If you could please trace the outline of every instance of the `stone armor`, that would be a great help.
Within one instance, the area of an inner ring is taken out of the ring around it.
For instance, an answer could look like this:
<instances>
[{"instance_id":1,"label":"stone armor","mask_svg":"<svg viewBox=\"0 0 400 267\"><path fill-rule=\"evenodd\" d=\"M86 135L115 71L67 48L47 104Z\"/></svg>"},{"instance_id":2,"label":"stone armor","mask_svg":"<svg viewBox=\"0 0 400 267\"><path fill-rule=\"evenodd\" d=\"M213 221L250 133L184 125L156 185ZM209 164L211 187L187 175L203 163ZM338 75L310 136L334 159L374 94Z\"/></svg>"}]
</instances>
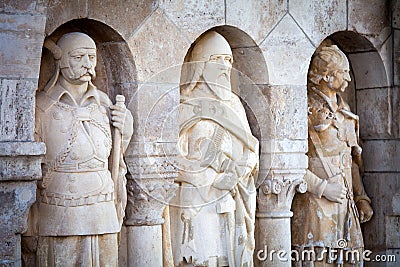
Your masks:
<instances>
[{"instance_id":1,"label":"stone armor","mask_svg":"<svg viewBox=\"0 0 400 267\"><path fill-rule=\"evenodd\" d=\"M111 103L105 94L96 90L92 84L80 103L72 105L64 100L70 100L68 92L57 84L50 92L40 92L37 99L37 126L36 133L41 141L46 143L47 152L44 161L43 180L40 193L39 208L40 217L39 226L39 236L55 236L88 235L110 233L117 233L120 229L113 197L114 186L108 166L108 159L110 154L112 143L108 110Z\"/></svg>"}]
</instances>

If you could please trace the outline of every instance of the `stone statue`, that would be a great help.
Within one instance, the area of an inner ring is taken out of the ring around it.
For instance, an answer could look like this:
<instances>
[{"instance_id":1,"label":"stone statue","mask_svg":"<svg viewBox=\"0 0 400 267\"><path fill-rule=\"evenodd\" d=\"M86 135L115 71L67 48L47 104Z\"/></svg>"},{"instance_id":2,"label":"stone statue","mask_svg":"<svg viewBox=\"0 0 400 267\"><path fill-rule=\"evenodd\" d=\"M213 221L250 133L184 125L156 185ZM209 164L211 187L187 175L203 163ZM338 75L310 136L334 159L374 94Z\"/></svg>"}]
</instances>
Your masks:
<instances>
[{"instance_id":1,"label":"stone statue","mask_svg":"<svg viewBox=\"0 0 400 267\"><path fill-rule=\"evenodd\" d=\"M78 32L72 32L62 36L57 43L46 41L45 46L51 50L56 61L55 74L43 90L37 94L36 113L36 140L46 143L46 151L43 168L43 179L39 184L39 192L36 204L31 212L30 222L36 227L29 230L38 234L38 244L35 263L39 266L118 266L118 250L117 235L121 228L126 202L125 176L126 168L121 155L128 145L133 131L133 117L122 102L113 106L107 95L96 88L91 82L95 77L96 55L96 44L88 35ZM109 166L115 170L116 177L111 176ZM111 134L111 125L116 128L115 135ZM113 144L113 140L120 138L122 133L122 140ZM114 152L112 158L110 155L112 148Z\"/></svg>"},{"instance_id":2,"label":"stone statue","mask_svg":"<svg viewBox=\"0 0 400 267\"><path fill-rule=\"evenodd\" d=\"M359 143L359 123L358 116L351 112L348 104L344 102L340 95L347 87L351 79L349 73L349 64L345 54L334 45L321 48L312 59L308 77L308 123L309 127L308 150L309 165L305 178L308 185L308 192L296 195L292 208L294 214L292 222L292 245L300 252L311 250L316 254L314 259L297 259L297 266L344 266L362 266L363 241L360 224L369 220L373 213L370 199L365 192L362 181L363 167L361 155L362 150ZM349 251L354 251L353 257Z\"/></svg>"},{"instance_id":3,"label":"stone statue","mask_svg":"<svg viewBox=\"0 0 400 267\"><path fill-rule=\"evenodd\" d=\"M175 213L171 212L171 223L173 235L172 242L175 266L253 266L255 208L256 200L255 179L258 173L258 140L252 135L244 109L239 99L231 90L230 78L233 59L229 43L218 33L211 31L202 36L191 51L187 70L181 86L180 125L179 143L181 167L177 181L179 185Z\"/></svg>"}]
</instances>

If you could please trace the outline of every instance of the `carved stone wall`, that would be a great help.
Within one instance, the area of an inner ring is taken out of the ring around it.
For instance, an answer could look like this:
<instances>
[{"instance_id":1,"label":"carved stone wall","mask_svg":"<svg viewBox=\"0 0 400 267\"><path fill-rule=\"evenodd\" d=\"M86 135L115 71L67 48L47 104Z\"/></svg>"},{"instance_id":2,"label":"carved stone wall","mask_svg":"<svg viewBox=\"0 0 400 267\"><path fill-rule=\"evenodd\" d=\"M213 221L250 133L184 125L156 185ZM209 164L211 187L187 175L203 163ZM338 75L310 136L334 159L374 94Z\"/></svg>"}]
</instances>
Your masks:
<instances>
[{"instance_id":1,"label":"carved stone wall","mask_svg":"<svg viewBox=\"0 0 400 267\"><path fill-rule=\"evenodd\" d=\"M129 98L129 107L135 118L135 134L129 149L128 164L131 179L128 183L132 200L128 211L132 224L160 224L163 204L157 200L167 201L173 190L171 185L177 171L173 166L178 131L176 106L179 101L179 88L180 66L192 42L205 31L217 27L229 42L237 59L234 66L249 77L262 93L265 102L248 115L250 124L254 115L261 128L251 128L261 142L262 178L267 178L259 191L259 218L270 212L284 212L290 218L290 205L295 181L302 187L301 178L307 166L307 113L306 78L311 56L323 40L330 37L346 51L351 63L355 80L353 105L360 116L361 136L364 141L364 155L366 170L365 185L374 207L375 217L364 226L365 245L375 252L395 254L400 261L398 193L400 183L399 170L400 110L399 106L400 72L400 36L399 1L371 0L367 6L363 0L335 1L270 0L252 1L240 0L180 1L154 0L140 1L92 0L70 1L42 0L0 1L0 204L0 264L19 266L19 234L26 229L26 214L34 198L35 180L40 178L40 157L44 152L44 146L33 142L35 90L43 84L39 77L44 37L75 30L88 32L100 44L101 58L98 81L112 97L117 92L124 92ZM258 105L251 90L241 86L238 91L246 101ZM129 61L113 56L129 53ZM265 131L262 126L272 124L274 129ZM270 115L262 115L265 103ZM261 55L265 64L255 59ZM339 31L347 34L334 36Z\"/></svg>"}]
</instances>

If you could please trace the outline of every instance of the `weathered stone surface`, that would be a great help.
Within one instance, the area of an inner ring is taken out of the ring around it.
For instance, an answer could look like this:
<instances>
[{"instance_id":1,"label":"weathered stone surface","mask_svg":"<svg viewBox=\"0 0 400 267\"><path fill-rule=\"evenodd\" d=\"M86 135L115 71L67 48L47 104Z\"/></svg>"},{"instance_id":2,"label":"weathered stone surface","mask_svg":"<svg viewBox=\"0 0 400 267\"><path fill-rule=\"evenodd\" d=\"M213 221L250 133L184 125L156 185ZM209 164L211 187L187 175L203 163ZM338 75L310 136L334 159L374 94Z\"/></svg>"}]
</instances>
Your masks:
<instances>
[{"instance_id":1,"label":"weathered stone surface","mask_svg":"<svg viewBox=\"0 0 400 267\"><path fill-rule=\"evenodd\" d=\"M27 230L27 220L28 212L30 207L36 199L36 182L32 181L33 182L0 182L0 260L0 266L21 266L21 249L20 245L21 239L20 234Z\"/></svg>"},{"instance_id":2,"label":"weathered stone surface","mask_svg":"<svg viewBox=\"0 0 400 267\"><path fill-rule=\"evenodd\" d=\"M247 79L241 79L244 77L240 77L238 87L238 94L245 109L246 113L252 132L259 140L273 138L276 129L275 126L275 121L269 104L268 99L263 93L263 89L266 85L258 85L252 84L252 81Z\"/></svg>"},{"instance_id":3,"label":"weathered stone surface","mask_svg":"<svg viewBox=\"0 0 400 267\"><path fill-rule=\"evenodd\" d=\"M374 88L379 87L388 86L386 71L379 53L375 52L368 52L364 53L359 53L351 54L348 56L352 66L353 71L357 85L357 89Z\"/></svg>"},{"instance_id":4,"label":"weathered stone surface","mask_svg":"<svg viewBox=\"0 0 400 267\"><path fill-rule=\"evenodd\" d=\"M393 47L393 54L394 52L393 58L394 62L393 63L394 83L394 85L400 85L400 30L394 30L393 39L394 40Z\"/></svg>"},{"instance_id":5,"label":"weathered stone surface","mask_svg":"<svg viewBox=\"0 0 400 267\"><path fill-rule=\"evenodd\" d=\"M9 229L2 229L2 231L0 231L0 265L3 266L13 266L11 267L17 266L21 266L21 236L6 231Z\"/></svg>"},{"instance_id":6,"label":"weathered stone surface","mask_svg":"<svg viewBox=\"0 0 400 267\"><path fill-rule=\"evenodd\" d=\"M127 227L126 231L129 240L136 240L133 242L128 247L127 255L128 255L128 266L163 266L162 260L163 260L162 256L163 252L162 243L161 236L162 238L162 229L160 224L155 226L135 226ZM118 265L122 267L124 265Z\"/></svg>"},{"instance_id":7,"label":"weathered stone surface","mask_svg":"<svg viewBox=\"0 0 400 267\"><path fill-rule=\"evenodd\" d=\"M390 98L391 92L391 88L378 88L374 89L357 90L357 113L360 118L360 137L363 139L370 139L387 138L391 136L392 118Z\"/></svg>"},{"instance_id":8,"label":"weathered stone surface","mask_svg":"<svg viewBox=\"0 0 400 267\"><path fill-rule=\"evenodd\" d=\"M387 216L386 219L386 245L390 248L399 248L400 246L400 234L397 229L400 229L400 216Z\"/></svg>"},{"instance_id":9,"label":"weathered stone surface","mask_svg":"<svg viewBox=\"0 0 400 267\"><path fill-rule=\"evenodd\" d=\"M400 2L398 1L391 1L391 11L393 12L392 15L392 27L397 28L395 29L400 29Z\"/></svg>"},{"instance_id":10,"label":"weathered stone surface","mask_svg":"<svg viewBox=\"0 0 400 267\"><path fill-rule=\"evenodd\" d=\"M400 171L400 144L399 140L366 140L363 144L363 156L365 168L366 172L396 172Z\"/></svg>"},{"instance_id":11,"label":"weathered stone surface","mask_svg":"<svg viewBox=\"0 0 400 267\"><path fill-rule=\"evenodd\" d=\"M0 81L0 93L1 97L0 108L0 141L33 141L34 127L34 93L36 89L36 82L29 80L8 80L4 79Z\"/></svg>"},{"instance_id":12,"label":"weathered stone surface","mask_svg":"<svg viewBox=\"0 0 400 267\"><path fill-rule=\"evenodd\" d=\"M263 0L261 1L229 0L226 3L226 24L234 26L244 31L251 36L254 41L259 44L279 21L287 11L287 2L282 0L274 1Z\"/></svg>"},{"instance_id":13,"label":"weathered stone surface","mask_svg":"<svg viewBox=\"0 0 400 267\"><path fill-rule=\"evenodd\" d=\"M385 1L377 0L368 1L367 6L365 1L359 0L349 0L348 3L348 30L357 32L364 35L368 39L378 48L380 47L390 34L390 30L389 1Z\"/></svg>"},{"instance_id":14,"label":"weathered stone surface","mask_svg":"<svg viewBox=\"0 0 400 267\"><path fill-rule=\"evenodd\" d=\"M268 140L264 141L266 145L262 145L260 151L263 153L306 153L308 149L307 141L305 140L297 140L285 139L281 140L278 139L274 140Z\"/></svg>"},{"instance_id":15,"label":"weathered stone surface","mask_svg":"<svg viewBox=\"0 0 400 267\"><path fill-rule=\"evenodd\" d=\"M125 96L125 103L128 107L134 93L136 93L137 89L136 77L137 73L132 54L127 44L123 42L106 42L98 45L99 56L98 54L98 64L96 68L96 79L94 82L98 89L108 88L109 89L107 93L114 103L116 94L121 94Z\"/></svg>"},{"instance_id":16,"label":"weathered stone surface","mask_svg":"<svg viewBox=\"0 0 400 267\"><path fill-rule=\"evenodd\" d=\"M167 69L175 65L183 63L186 52L189 47L189 43L185 39L178 31L178 29L168 20L160 9L157 9L146 21L139 30L128 42L132 52L138 73L137 77L138 81L143 82L152 81L156 78L158 82L170 82L179 83L179 75L168 75L170 74ZM164 76L163 72L169 74Z\"/></svg>"},{"instance_id":17,"label":"weathered stone surface","mask_svg":"<svg viewBox=\"0 0 400 267\"><path fill-rule=\"evenodd\" d=\"M307 156L303 153L274 153L271 158L272 159L271 168L278 170L299 169L303 169L307 168L308 163Z\"/></svg>"},{"instance_id":18,"label":"weathered stone surface","mask_svg":"<svg viewBox=\"0 0 400 267\"><path fill-rule=\"evenodd\" d=\"M386 84L391 85L393 84L394 76L393 77L394 71L393 73L395 61L393 57L394 53L394 49L393 42L394 44L393 35L392 35L388 38L387 38L385 42L381 45L380 50L378 50L380 56L382 60L386 75L386 80L382 81L382 84Z\"/></svg>"},{"instance_id":19,"label":"weathered stone surface","mask_svg":"<svg viewBox=\"0 0 400 267\"><path fill-rule=\"evenodd\" d=\"M182 1L176 1L160 0L160 7L170 19L191 42L195 40L204 32L215 26L221 25L225 23L225 2L222 0L213 0L205 2L196 0Z\"/></svg>"},{"instance_id":20,"label":"weathered stone surface","mask_svg":"<svg viewBox=\"0 0 400 267\"><path fill-rule=\"evenodd\" d=\"M138 0L121 1L117 3L113 0L87 0L87 6L88 18L98 20L111 27L117 31L126 41L132 35L143 22L157 7L157 1L153 0L149 1L136 1ZM107 13L103 11L107 9Z\"/></svg>"},{"instance_id":21,"label":"weathered stone surface","mask_svg":"<svg viewBox=\"0 0 400 267\"><path fill-rule=\"evenodd\" d=\"M233 57L234 61L233 68L239 71L249 79L252 83L257 84L268 84L269 79L268 76L268 72L267 65L264 58L262 51L257 47L248 47L244 48L236 48L232 49Z\"/></svg>"},{"instance_id":22,"label":"weathered stone surface","mask_svg":"<svg viewBox=\"0 0 400 267\"><path fill-rule=\"evenodd\" d=\"M45 31L46 35L49 35L61 25L71 20L75 19L86 18L87 16L87 0L81 0L66 2L68 1L49 0L47 8L46 27Z\"/></svg>"},{"instance_id":23,"label":"weathered stone surface","mask_svg":"<svg viewBox=\"0 0 400 267\"><path fill-rule=\"evenodd\" d=\"M137 72L136 67L134 64L133 56L127 44L123 42L106 42L98 45L98 49L102 51L103 57L107 58L103 59L105 67L109 77L113 78L112 79L111 83L135 82Z\"/></svg>"},{"instance_id":24,"label":"weathered stone surface","mask_svg":"<svg viewBox=\"0 0 400 267\"><path fill-rule=\"evenodd\" d=\"M41 157L45 151L45 147L44 143L26 142L0 142L0 180L30 180L37 179L41 178L42 174L41 169Z\"/></svg>"},{"instance_id":25,"label":"weathered stone surface","mask_svg":"<svg viewBox=\"0 0 400 267\"><path fill-rule=\"evenodd\" d=\"M36 181L30 182L0 182L0 197L1 201L0 210L0 222L1 226L0 229L11 231L14 233L23 233L27 228L27 220L28 210L35 200L36 198Z\"/></svg>"},{"instance_id":26,"label":"weathered stone surface","mask_svg":"<svg viewBox=\"0 0 400 267\"><path fill-rule=\"evenodd\" d=\"M306 85L307 73L311 57L315 49L295 22L290 15L287 14L265 40L261 43L260 47L263 51L268 68L269 80L270 84L279 85L285 84Z\"/></svg>"},{"instance_id":27,"label":"weathered stone surface","mask_svg":"<svg viewBox=\"0 0 400 267\"><path fill-rule=\"evenodd\" d=\"M364 52L369 52L376 49L374 47L369 40L368 40L363 36L362 35L355 32L347 31L341 31L335 33L328 38L331 39L335 42L340 45L341 49L347 54L349 53Z\"/></svg>"},{"instance_id":28,"label":"weathered stone surface","mask_svg":"<svg viewBox=\"0 0 400 267\"><path fill-rule=\"evenodd\" d=\"M10 0L4 0L0 2L0 12L11 13L15 13L20 14L24 13L35 14L41 14L45 13L46 9L46 1L40 0L39 1L35 0L16 1Z\"/></svg>"},{"instance_id":29,"label":"weathered stone surface","mask_svg":"<svg viewBox=\"0 0 400 267\"><path fill-rule=\"evenodd\" d=\"M178 84L151 84L140 84L137 93L133 96L128 108L131 110L134 117L135 126L135 130L131 140L134 141L143 141L147 142L156 141L160 142L165 141L177 141L179 128L178 126L179 98L179 89Z\"/></svg>"},{"instance_id":30,"label":"weathered stone surface","mask_svg":"<svg viewBox=\"0 0 400 267\"><path fill-rule=\"evenodd\" d=\"M394 215L392 208L388 203L393 203L394 197L393 197L400 189L400 175L397 173L366 173L363 180L367 193L371 199L372 205L374 209L374 214L370 222L364 224L364 234L365 246L375 252L377 248L385 247L387 227L386 218L387 215ZM393 231L390 233L394 233L398 231Z\"/></svg>"},{"instance_id":31,"label":"weathered stone surface","mask_svg":"<svg viewBox=\"0 0 400 267\"><path fill-rule=\"evenodd\" d=\"M214 30L224 36L224 37L229 43L231 48L233 49L238 48L253 47L257 45L251 36L247 34L247 33L236 27L227 25L216 27L212 29Z\"/></svg>"},{"instance_id":32,"label":"weathered stone surface","mask_svg":"<svg viewBox=\"0 0 400 267\"><path fill-rule=\"evenodd\" d=\"M302 29L316 46L326 37L335 32L339 31L346 30L347 14L346 1L326 1L312 0L305 2L301 0L289 0L289 12L298 23Z\"/></svg>"},{"instance_id":33,"label":"weathered stone surface","mask_svg":"<svg viewBox=\"0 0 400 267\"><path fill-rule=\"evenodd\" d=\"M46 17L40 15L34 16L16 15L2 14L0 20L0 63L0 72L2 78L32 78L37 79L39 76L39 70L42 47L44 37L43 33L46 19Z\"/></svg>"},{"instance_id":34,"label":"weathered stone surface","mask_svg":"<svg viewBox=\"0 0 400 267\"><path fill-rule=\"evenodd\" d=\"M268 102L267 104L270 108L275 124L275 139L307 139L307 99L306 86L270 86L262 89L265 96ZM289 103L288 99L292 99Z\"/></svg>"},{"instance_id":35,"label":"weathered stone surface","mask_svg":"<svg viewBox=\"0 0 400 267\"><path fill-rule=\"evenodd\" d=\"M391 211L393 215L398 216L400 216L400 194L396 193L398 194L394 194L392 198L392 211Z\"/></svg>"},{"instance_id":36,"label":"weathered stone surface","mask_svg":"<svg viewBox=\"0 0 400 267\"><path fill-rule=\"evenodd\" d=\"M400 87L398 86L394 86L391 90L391 100L393 112L392 113L393 118L392 119L392 134L394 138L399 138L400 136Z\"/></svg>"}]
</instances>

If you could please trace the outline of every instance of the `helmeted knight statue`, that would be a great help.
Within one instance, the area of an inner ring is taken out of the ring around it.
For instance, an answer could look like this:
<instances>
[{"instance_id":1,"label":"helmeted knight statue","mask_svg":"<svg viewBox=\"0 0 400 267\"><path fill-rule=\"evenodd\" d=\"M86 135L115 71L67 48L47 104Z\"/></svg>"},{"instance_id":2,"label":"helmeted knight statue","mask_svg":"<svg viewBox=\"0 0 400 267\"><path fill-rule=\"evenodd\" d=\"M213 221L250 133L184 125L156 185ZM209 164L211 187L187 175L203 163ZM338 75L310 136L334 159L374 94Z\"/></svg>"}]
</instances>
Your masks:
<instances>
[{"instance_id":1,"label":"helmeted knight statue","mask_svg":"<svg viewBox=\"0 0 400 267\"><path fill-rule=\"evenodd\" d=\"M36 261L38 266L118 266L118 254L117 233L120 231L126 203L125 175L126 169L122 156L129 143L133 130L133 120L130 111L126 109L124 104L113 105L107 95L96 88L91 81L95 78L95 69L97 58L95 42L85 33L73 32L62 36L57 43L46 41L45 46L52 51L56 62L56 69L54 75L43 90L37 94L35 140L46 143L46 152L43 162L43 180L39 182L38 197L30 214L31 227L27 235L39 235ZM112 177L109 168L112 164L110 154L112 150L120 151L116 158L120 158L117 168L118 177ZM121 149L113 146L111 125L118 129L122 136Z\"/></svg>"},{"instance_id":2,"label":"helmeted knight statue","mask_svg":"<svg viewBox=\"0 0 400 267\"><path fill-rule=\"evenodd\" d=\"M229 43L218 33L211 31L201 36L194 46L187 64L187 71L181 81L180 127L179 139L180 159L180 169L177 181L179 188L174 204L179 206L175 208L171 207L174 262L176 266L249 266L253 265L255 207L256 201L255 179L258 173L258 140L252 135L244 109L238 97L231 90L230 78L233 59Z\"/></svg>"}]
</instances>

